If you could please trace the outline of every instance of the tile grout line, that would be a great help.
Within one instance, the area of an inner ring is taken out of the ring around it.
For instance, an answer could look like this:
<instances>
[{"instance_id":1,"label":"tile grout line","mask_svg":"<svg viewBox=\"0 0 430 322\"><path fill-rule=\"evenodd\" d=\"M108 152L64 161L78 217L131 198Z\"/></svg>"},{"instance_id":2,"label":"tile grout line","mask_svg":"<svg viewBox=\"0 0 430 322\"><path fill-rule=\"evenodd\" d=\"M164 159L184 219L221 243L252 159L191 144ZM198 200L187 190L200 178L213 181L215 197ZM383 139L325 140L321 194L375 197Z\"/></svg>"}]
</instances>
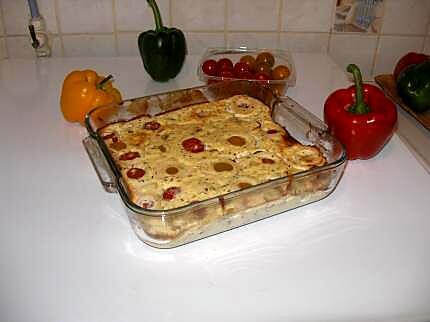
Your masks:
<instances>
[{"instance_id":1,"label":"tile grout line","mask_svg":"<svg viewBox=\"0 0 430 322\"><path fill-rule=\"evenodd\" d=\"M380 30L377 35L376 42L375 50L374 50L372 59L372 63L370 71L370 77L373 77L376 67L376 63L379 52L380 51L381 35Z\"/></svg>"},{"instance_id":2,"label":"tile grout line","mask_svg":"<svg viewBox=\"0 0 430 322\"><path fill-rule=\"evenodd\" d=\"M198 33L205 34L209 33L212 34L222 34L225 32L222 30L192 30L180 29L184 32ZM139 30L120 30L116 32L119 34L131 34L140 33L143 31ZM97 34L107 34L102 32L101 32Z\"/></svg>"},{"instance_id":3,"label":"tile grout line","mask_svg":"<svg viewBox=\"0 0 430 322\"><path fill-rule=\"evenodd\" d=\"M370 71L370 76L372 79L375 72L377 57L378 57L380 49L381 39L383 27L385 20L384 18L385 14L385 9L386 3L382 4L384 5L382 18L382 22L377 34L376 46L373 54L372 61L372 65Z\"/></svg>"},{"instance_id":4,"label":"tile grout line","mask_svg":"<svg viewBox=\"0 0 430 322\"><path fill-rule=\"evenodd\" d=\"M330 25L328 33L327 46L326 52L329 56L330 51L332 35L333 35L333 27L335 23L336 9L336 0L332 0L332 8L331 12Z\"/></svg>"},{"instance_id":5,"label":"tile grout line","mask_svg":"<svg viewBox=\"0 0 430 322\"><path fill-rule=\"evenodd\" d=\"M265 31L257 30L229 30L228 33L240 33L262 34L276 34L279 32L276 30L269 30ZM196 30L192 32L211 32L209 31L204 31ZM187 30L190 31L192 30Z\"/></svg>"},{"instance_id":6,"label":"tile grout line","mask_svg":"<svg viewBox=\"0 0 430 322\"><path fill-rule=\"evenodd\" d=\"M7 38L6 27L4 19L3 1L1 0L0 1L0 9L1 21L2 25L3 33L2 37L4 41L5 57L3 58L10 58L9 55L9 50L7 42ZM0 59L2 58L4 57L0 57Z\"/></svg>"},{"instance_id":7,"label":"tile grout line","mask_svg":"<svg viewBox=\"0 0 430 322\"><path fill-rule=\"evenodd\" d=\"M424 53L426 48L426 44L428 37L429 36L425 36L423 39L423 43L421 47L421 52Z\"/></svg>"},{"instance_id":8,"label":"tile grout line","mask_svg":"<svg viewBox=\"0 0 430 322\"><path fill-rule=\"evenodd\" d=\"M425 36L424 39L423 47L422 48L422 52L425 53L426 49L429 51L430 51L430 48L426 48L426 44L429 39L430 41L430 36Z\"/></svg>"},{"instance_id":9,"label":"tile grout line","mask_svg":"<svg viewBox=\"0 0 430 322\"><path fill-rule=\"evenodd\" d=\"M279 33L284 34L294 34L301 35L312 34L325 35L330 33L330 31L297 31L293 30L295 31L282 31Z\"/></svg>"},{"instance_id":10,"label":"tile grout line","mask_svg":"<svg viewBox=\"0 0 430 322\"><path fill-rule=\"evenodd\" d=\"M279 10L278 17L277 36L277 48L280 49L281 45L281 34L283 22L283 16L284 0L279 0L279 7L278 5Z\"/></svg>"},{"instance_id":11,"label":"tile grout line","mask_svg":"<svg viewBox=\"0 0 430 322\"><path fill-rule=\"evenodd\" d=\"M345 35L367 37L374 37L378 34L371 33L353 32L341 32L319 31L280 31L281 34L295 34L299 35L314 34L325 35L323 34L341 35ZM80 36L84 35L88 36L95 35L112 35L112 32L73 32L65 33L61 32L61 36ZM278 33L278 30L231 30L228 32L235 33L254 33L261 34ZM181 29L185 32L202 33L211 33L217 34L225 33L223 29L214 30L206 29ZM381 36L388 37L400 37L423 38L427 38L430 36L423 34L381 34ZM141 32L141 30L117 30L118 34L130 33L134 33ZM4 34L3 37L22 37L27 36L26 34ZM52 33L53 35L60 36L60 33Z\"/></svg>"},{"instance_id":12,"label":"tile grout line","mask_svg":"<svg viewBox=\"0 0 430 322\"><path fill-rule=\"evenodd\" d=\"M114 45L115 56L119 56L119 45L118 41L117 24L116 3L116 0L112 0L112 13L113 27Z\"/></svg>"},{"instance_id":13,"label":"tile grout line","mask_svg":"<svg viewBox=\"0 0 430 322\"><path fill-rule=\"evenodd\" d=\"M427 32L424 38L422 49L423 54L424 53L426 48L426 43L429 38L430 40L430 16L429 14L428 22L426 26L426 28L425 32ZM430 51L430 48L427 49Z\"/></svg>"},{"instance_id":14,"label":"tile grout line","mask_svg":"<svg viewBox=\"0 0 430 322\"><path fill-rule=\"evenodd\" d=\"M65 55L64 41L61 29L60 22L60 18L59 9L58 0L54 0L54 8L55 16L57 27L57 33L60 43L61 58L62 57L66 56Z\"/></svg>"},{"instance_id":15,"label":"tile grout line","mask_svg":"<svg viewBox=\"0 0 430 322\"><path fill-rule=\"evenodd\" d=\"M424 37L427 35L425 34L410 34L390 33L382 33L381 31L380 35L382 36L397 37L416 37L416 38L420 37ZM333 34L344 35L364 35L373 36L377 35L377 33L369 32L333 32Z\"/></svg>"},{"instance_id":16,"label":"tile grout line","mask_svg":"<svg viewBox=\"0 0 430 322\"><path fill-rule=\"evenodd\" d=\"M224 0L224 47L227 47L228 39L228 18L229 2L228 0Z\"/></svg>"},{"instance_id":17,"label":"tile grout line","mask_svg":"<svg viewBox=\"0 0 430 322\"><path fill-rule=\"evenodd\" d=\"M169 17L169 27L172 27L173 25L173 12L172 8L173 0L169 0L169 13L168 11Z\"/></svg>"}]
</instances>

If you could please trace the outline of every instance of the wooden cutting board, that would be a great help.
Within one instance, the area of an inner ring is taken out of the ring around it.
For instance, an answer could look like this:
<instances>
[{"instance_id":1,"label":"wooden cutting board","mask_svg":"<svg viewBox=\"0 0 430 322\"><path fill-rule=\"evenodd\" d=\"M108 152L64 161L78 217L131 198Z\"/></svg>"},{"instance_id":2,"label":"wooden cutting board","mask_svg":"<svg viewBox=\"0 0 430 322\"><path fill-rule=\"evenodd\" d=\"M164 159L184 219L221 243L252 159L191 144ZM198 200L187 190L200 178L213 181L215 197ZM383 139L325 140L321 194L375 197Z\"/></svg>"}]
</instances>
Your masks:
<instances>
[{"instance_id":1,"label":"wooden cutting board","mask_svg":"<svg viewBox=\"0 0 430 322\"><path fill-rule=\"evenodd\" d=\"M394 78L392 74L386 74L384 75L379 75L375 77L376 83L380 86L387 96L388 96L398 105L412 116L427 129L430 130L430 110L423 113L417 113L411 109L408 105L405 104L399 96L397 92Z\"/></svg>"}]
</instances>

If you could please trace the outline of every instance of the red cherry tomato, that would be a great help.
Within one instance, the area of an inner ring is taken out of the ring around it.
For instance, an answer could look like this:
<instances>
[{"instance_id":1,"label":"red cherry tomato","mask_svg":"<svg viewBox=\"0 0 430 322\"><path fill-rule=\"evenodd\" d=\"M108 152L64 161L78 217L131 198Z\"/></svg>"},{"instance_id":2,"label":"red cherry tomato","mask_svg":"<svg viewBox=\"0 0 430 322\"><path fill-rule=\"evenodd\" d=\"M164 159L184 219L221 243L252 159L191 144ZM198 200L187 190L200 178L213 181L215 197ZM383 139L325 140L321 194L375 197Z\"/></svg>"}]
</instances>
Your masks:
<instances>
[{"instance_id":1,"label":"red cherry tomato","mask_svg":"<svg viewBox=\"0 0 430 322\"><path fill-rule=\"evenodd\" d=\"M234 73L237 77L238 76L242 73L248 71L246 72L250 72L250 68L249 67L246 63L242 62L237 62L234 66Z\"/></svg>"},{"instance_id":2,"label":"red cherry tomato","mask_svg":"<svg viewBox=\"0 0 430 322\"><path fill-rule=\"evenodd\" d=\"M140 207L148 209L152 208L155 204L156 203L152 200L143 200L138 202L138 203L140 206Z\"/></svg>"},{"instance_id":3,"label":"red cherry tomato","mask_svg":"<svg viewBox=\"0 0 430 322\"><path fill-rule=\"evenodd\" d=\"M175 198L177 194L181 192L181 189L178 187L170 187L164 191L163 194L163 199L166 200L171 200Z\"/></svg>"},{"instance_id":4,"label":"red cherry tomato","mask_svg":"<svg viewBox=\"0 0 430 322\"><path fill-rule=\"evenodd\" d=\"M253 56L249 55L245 55L240 58L240 62L242 62L248 65L250 71L252 72L255 66L255 58Z\"/></svg>"},{"instance_id":5,"label":"red cherry tomato","mask_svg":"<svg viewBox=\"0 0 430 322\"><path fill-rule=\"evenodd\" d=\"M107 140L112 138L115 137L115 133L109 133L107 134L106 134L103 136L101 137L105 140Z\"/></svg>"},{"instance_id":6,"label":"red cherry tomato","mask_svg":"<svg viewBox=\"0 0 430 322\"><path fill-rule=\"evenodd\" d=\"M223 70L221 70L218 75L219 77L228 78L235 78L235 74L234 74L233 70L225 69Z\"/></svg>"},{"instance_id":7,"label":"red cherry tomato","mask_svg":"<svg viewBox=\"0 0 430 322\"><path fill-rule=\"evenodd\" d=\"M263 52L259 54L258 55L256 59L256 63L264 63L268 64L271 67L273 67L275 62L275 58L274 58L273 54L272 54L268 52Z\"/></svg>"},{"instance_id":8,"label":"red cherry tomato","mask_svg":"<svg viewBox=\"0 0 430 322\"><path fill-rule=\"evenodd\" d=\"M198 139L193 137L194 138L190 138L183 141L182 144L183 147L186 151L196 153L204 151L204 145L201 140Z\"/></svg>"},{"instance_id":9,"label":"red cherry tomato","mask_svg":"<svg viewBox=\"0 0 430 322\"><path fill-rule=\"evenodd\" d=\"M266 75L270 75L272 71L271 67L266 63L258 63L255 65L254 72L257 74L262 72L268 74Z\"/></svg>"},{"instance_id":10,"label":"red cherry tomato","mask_svg":"<svg viewBox=\"0 0 430 322\"><path fill-rule=\"evenodd\" d=\"M145 175L145 171L143 169L137 168L132 168L128 170L126 174L127 174L128 177L134 179L138 179L144 176Z\"/></svg>"},{"instance_id":11,"label":"red cherry tomato","mask_svg":"<svg viewBox=\"0 0 430 322\"><path fill-rule=\"evenodd\" d=\"M233 70L233 64L231 60L227 58L221 58L217 63L217 69L219 74L222 70L228 69L226 70Z\"/></svg>"},{"instance_id":12,"label":"red cherry tomato","mask_svg":"<svg viewBox=\"0 0 430 322\"><path fill-rule=\"evenodd\" d=\"M125 153L119 156L119 160L124 161L132 160L136 158L140 157L140 156L139 152L129 152Z\"/></svg>"},{"instance_id":13,"label":"red cherry tomato","mask_svg":"<svg viewBox=\"0 0 430 322\"><path fill-rule=\"evenodd\" d=\"M243 79L250 80L254 79L254 75L249 71L245 71L241 73L238 76L239 79Z\"/></svg>"},{"instance_id":14,"label":"red cherry tomato","mask_svg":"<svg viewBox=\"0 0 430 322\"><path fill-rule=\"evenodd\" d=\"M270 76L266 73L264 72L260 72L256 74L255 75L255 79L258 80L262 81L266 81L270 80Z\"/></svg>"},{"instance_id":15,"label":"red cherry tomato","mask_svg":"<svg viewBox=\"0 0 430 322\"><path fill-rule=\"evenodd\" d=\"M287 66L283 65L277 65L272 71L272 78L276 80L280 80L287 79L290 75L290 70Z\"/></svg>"},{"instance_id":16,"label":"red cherry tomato","mask_svg":"<svg viewBox=\"0 0 430 322\"><path fill-rule=\"evenodd\" d=\"M210 76L216 76L218 72L217 67L217 63L215 60L211 59L207 60L202 64L202 69L204 73Z\"/></svg>"}]
</instances>

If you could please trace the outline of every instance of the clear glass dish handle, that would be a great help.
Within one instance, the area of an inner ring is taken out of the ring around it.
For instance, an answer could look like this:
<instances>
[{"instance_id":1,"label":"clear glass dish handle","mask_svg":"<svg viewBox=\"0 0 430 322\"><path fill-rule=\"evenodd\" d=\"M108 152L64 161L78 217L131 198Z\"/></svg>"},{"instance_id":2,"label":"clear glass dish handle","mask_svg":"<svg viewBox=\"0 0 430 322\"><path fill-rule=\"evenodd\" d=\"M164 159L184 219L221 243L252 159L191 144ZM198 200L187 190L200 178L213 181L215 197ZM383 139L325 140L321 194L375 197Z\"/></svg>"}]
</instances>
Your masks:
<instances>
[{"instance_id":1,"label":"clear glass dish handle","mask_svg":"<svg viewBox=\"0 0 430 322\"><path fill-rule=\"evenodd\" d=\"M117 191L117 187L116 183L114 179L114 175L111 170L107 161L104 157L95 139L89 136L84 138L82 142L89 157L93 166L102 185L105 191L112 193Z\"/></svg>"},{"instance_id":2,"label":"clear glass dish handle","mask_svg":"<svg viewBox=\"0 0 430 322\"><path fill-rule=\"evenodd\" d=\"M324 132L328 130L328 128L326 124L313 114L301 106L301 105L291 98L287 96L281 96L280 99L282 103L284 103L290 112L290 113L294 115L298 118L303 120L307 120L313 128L318 129L318 131Z\"/></svg>"}]
</instances>

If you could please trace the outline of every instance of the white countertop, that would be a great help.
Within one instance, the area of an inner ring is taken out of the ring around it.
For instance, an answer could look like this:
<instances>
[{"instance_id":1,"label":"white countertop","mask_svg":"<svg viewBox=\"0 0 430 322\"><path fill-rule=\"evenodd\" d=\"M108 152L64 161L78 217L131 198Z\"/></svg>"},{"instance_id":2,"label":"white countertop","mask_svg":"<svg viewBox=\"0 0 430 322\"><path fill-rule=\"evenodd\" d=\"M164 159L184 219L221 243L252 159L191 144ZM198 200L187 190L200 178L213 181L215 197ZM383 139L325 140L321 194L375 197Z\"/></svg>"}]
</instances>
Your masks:
<instances>
[{"instance_id":1,"label":"white countertop","mask_svg":"<svg viewBox=\"0 0 430 322\"><path fill-rule=\"evenodd\" d=\"M154 83L147 78L139 57L129 58L52 58L45 60L5 60L0 62L0 132L2 140L0 173L3 182L0 186L0 320L9 322L88 321L188 321L423 321L430 318L430 212L427 199L430 189L430 176L396 134L378 156L370 160L349 162L343 177L333 194L323 200L262 221L170 250L155 249L140 242L132 231L118 195L106 193L102 188L81 143L86 134L85 128L64 121L59 108L60 88L65 75L73 69L93 68L102 73L113 73L124 97L128 98L201 84L196 77L197 57L188 57L186 65L177 79L165 84ZM346 76L326 54L294 54L298 74L297 85L289 90L289 95L321 118L323 101L332 90L347 86Z\"/></svg>"}]
</instances>

